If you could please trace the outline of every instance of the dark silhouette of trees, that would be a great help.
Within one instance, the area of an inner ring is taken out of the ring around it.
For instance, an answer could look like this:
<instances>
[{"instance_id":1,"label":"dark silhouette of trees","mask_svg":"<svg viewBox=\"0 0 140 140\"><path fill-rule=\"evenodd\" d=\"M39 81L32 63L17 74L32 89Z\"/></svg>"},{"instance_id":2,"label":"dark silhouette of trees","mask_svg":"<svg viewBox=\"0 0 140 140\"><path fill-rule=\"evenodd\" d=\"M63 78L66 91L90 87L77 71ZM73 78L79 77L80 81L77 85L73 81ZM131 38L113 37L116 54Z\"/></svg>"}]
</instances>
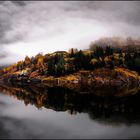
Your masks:
<instances>
[{"instance_id":1,"label":"dark silhouette of trees","mask_svg":"<svg viewBox=\"0 0 140 140\"><path fill-rule=\"evenodd\" d=\"M103 48L101 47L97 47L96 46L95 51L94 53L97 58L98 56L98 58L103 56L104 54Z\"/></svg>"},{"instance_id":2,"label":"dark silhouette of trees","mask_svg":"<svg viewBox=\"0 0 140 140\"><path fill-rule=\"evenodd\" d=\"M105 54L106 56L113 55L113 49L109 46L107 46L105 50Z\"/></svg>"}]
</instances>

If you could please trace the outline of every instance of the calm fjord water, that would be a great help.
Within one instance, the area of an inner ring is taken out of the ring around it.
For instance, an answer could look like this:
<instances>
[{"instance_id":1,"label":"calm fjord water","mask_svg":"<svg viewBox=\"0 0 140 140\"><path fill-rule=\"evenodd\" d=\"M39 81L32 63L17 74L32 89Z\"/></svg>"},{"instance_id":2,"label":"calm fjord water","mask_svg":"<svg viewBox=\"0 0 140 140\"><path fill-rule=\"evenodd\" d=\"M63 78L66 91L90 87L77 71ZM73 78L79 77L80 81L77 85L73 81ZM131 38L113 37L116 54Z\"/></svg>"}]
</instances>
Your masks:
<instances>
[{"instance_id":1,"label":"calm fjord water","mask_svg":"<svg viewBox=\"0 0 140 140\"><path fill-rule=\"evenodd\" d=\"M0 98L0 138L63 138L124 138L140 138L140 97L139 93L136 94L129 97L122 98L102 97L96 97L92 95L88 94L81 94L77 95L77 93L67 93L70 92L65 90L59 89L47 89L43 90L39 89L32 90L27 88L13 88L13 87L9 89L5 87L6 88L1 89ZM41 95L43 91L44 96Z\"/></svg>"}]
</instances>

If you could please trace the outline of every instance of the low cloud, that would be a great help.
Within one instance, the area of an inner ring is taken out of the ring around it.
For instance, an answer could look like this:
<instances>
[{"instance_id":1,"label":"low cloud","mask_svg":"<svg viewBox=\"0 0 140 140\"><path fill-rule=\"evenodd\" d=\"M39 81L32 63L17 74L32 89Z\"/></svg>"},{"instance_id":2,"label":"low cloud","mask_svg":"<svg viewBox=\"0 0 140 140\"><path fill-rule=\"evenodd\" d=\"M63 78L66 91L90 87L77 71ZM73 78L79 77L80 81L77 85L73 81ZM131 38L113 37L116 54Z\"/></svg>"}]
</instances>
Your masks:
<instances>
[{"instance_id":1,"label":"low cloud","mask_svg":"<svg viewBox=\"0 0 140 140\"><path fill-rule=\"evenodd\" d=\"M98 39L105 36L109 37L114 36L119 36L126 37L131 36L135 38L140 38L140 34L139 30L140 26L140 1L4 1L0 3L0 43L3 49L0 54L3 54L3 50L7 53L7 58L3 58L1 63L7 63L7 59L11 63L15 62L20 59L22 59L27 55L31 56L41 52L45 53L60 50L67 50L72 47L76 47L80 49L88 48L91 41Z\"/></svg>"}]
</instances>

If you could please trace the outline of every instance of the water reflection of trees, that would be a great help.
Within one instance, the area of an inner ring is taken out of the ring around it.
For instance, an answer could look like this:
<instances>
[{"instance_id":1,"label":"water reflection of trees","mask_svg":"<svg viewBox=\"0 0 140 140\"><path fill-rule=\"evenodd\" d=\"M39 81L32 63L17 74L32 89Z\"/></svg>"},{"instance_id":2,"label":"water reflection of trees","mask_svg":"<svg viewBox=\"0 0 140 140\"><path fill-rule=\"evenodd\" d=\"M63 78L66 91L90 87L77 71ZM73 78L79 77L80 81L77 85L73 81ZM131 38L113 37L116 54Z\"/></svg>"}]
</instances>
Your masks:
<instances>
[{"instance_id":1,"label":"water reflection of trees","mask_svg":"<svg viewBox=\"0 0 140 140\"><path fill-rule=\"evenodd\" d=\"M67 111L71 114L76 114L77 112L82 113L80 112L88 113L91 119L97 120L101 122L113 123L124 122L128 124L140 122L140 94L136 94L126 97L103 96L99 96L89 93L71 91L71 90L59 87L43 87L39 85L33 86L26 86L0 85L0 91L16 98L20 100L24 101L25 105L31 104L38 108L39 109L43 107L55 110L56 111ZM105 91L106 90L102 90L102 92ZM129 89L125 90L126 91ZM94 93L96 92L95 90ZM111 91L106 91L109 92Z\"/></svg>"}]
</instances>

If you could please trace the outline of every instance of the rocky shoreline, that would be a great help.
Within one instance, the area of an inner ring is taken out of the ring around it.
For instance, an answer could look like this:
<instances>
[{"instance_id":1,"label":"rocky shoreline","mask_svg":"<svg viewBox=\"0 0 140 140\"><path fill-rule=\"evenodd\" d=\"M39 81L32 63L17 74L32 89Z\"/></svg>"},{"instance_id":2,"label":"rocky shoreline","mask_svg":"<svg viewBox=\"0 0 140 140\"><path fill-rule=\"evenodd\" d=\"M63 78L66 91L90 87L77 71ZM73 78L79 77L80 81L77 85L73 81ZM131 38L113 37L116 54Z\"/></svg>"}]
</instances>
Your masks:
<instances>
[{"instance_id":1,"label":"rocky shoreline","mask_svg":"<svg viewBox=\"0 0 140 140\"><path fill-rule=\"evenodd\" d=\"M70 89L77 89L81 87L81 86L92 87L100 88L103 87L118 87L126 85L130 85L138 87L140 86L140 77L136 72L123 68L116 68L113 70L102 68L103 69L98 69L90 71L88 70L81 70L77 72L71 74L58 77L51 76L45 77L47 76L39 76L30 78L29 76L23 75L16 75L16 76L11 74L5 77L1 77L1 81L13 83L12 82L19 84L17 83L24 84L41 84L51 86L55 86L66 87Z\"/></svg>"}]
</instances>

